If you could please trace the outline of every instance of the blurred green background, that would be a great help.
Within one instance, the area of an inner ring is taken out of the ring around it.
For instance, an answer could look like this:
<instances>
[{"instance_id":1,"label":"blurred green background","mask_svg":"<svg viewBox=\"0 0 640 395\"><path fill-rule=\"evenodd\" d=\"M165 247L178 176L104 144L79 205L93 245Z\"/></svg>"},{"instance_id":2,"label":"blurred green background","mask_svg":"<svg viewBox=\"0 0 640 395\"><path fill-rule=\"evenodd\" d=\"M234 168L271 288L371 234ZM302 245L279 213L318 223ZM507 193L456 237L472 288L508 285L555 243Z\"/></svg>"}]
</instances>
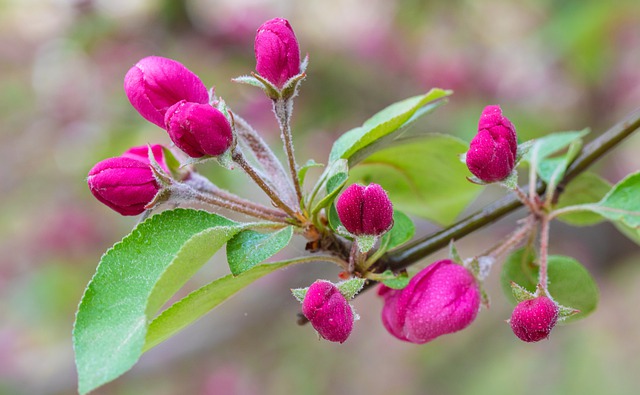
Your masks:
<instances>
[{"instance_id":1,"label":"blurred green background","mask_svg":"<svg viewBox=\"0 0 640 395\"><path fill-rule=\"evenodd\" d=\"M482 107L498 103L517 128L521 140L556 131L593 127L593 138L640 105L640 1L530 0L523 1L317 0L309 1L245 0L0 0L0 238L0 394L73 394L77 385L70 337L75 309L103 251L130 231L137 219L121 217L91 198L84 179L95 162L119 154L131 145L169 142L166 133L141 118L129 104L121 86L124 74L140 58L154 54L178 59L197 74L237 112L251 121L281 152L276 125L264 95L254 88L232 84L229 79L253 71L253 36L260 23L277 15L289 19L311 63L294 112L294 135L299 163L311 158L323 163L335 138L393 101L425 92L432 86L456 90L452 100L416 127L471 139ZM466 331L419 346L402 343L385 332L379 320L381 302L371 291L356 299L355 307L362 318L344 346L318 340L312 328L296 326L297 303L287 289L307 285L316 278L336 279L337 269L329 265L309 265L293 268L263 279L176 337L148 352L132 370L95 394L637 394L640 389L640 287L640 250L608 224L579 229L554 223L550 252L574 256L589 268L602 290L600 308L586 320L556 328L548 341L526 345L515 338L506 323L511 308L500 292L496 267L487 287L493 302ZM640 168L640 137L636 134L595 166L611 183ZM468 256L481 252L512 228L521 212L459 242L459 251ZM203 170L219 184L245 195L253 192L243 176L204 165ZM224 257L217 256L188 287L192 289L225 271ZM503 194L497 187L488 187L473 206L479 207ZM303 253L304 241L298 238L289 254ZM419 221L421 234L435 227Z\"/></svg>"}]
</instances>

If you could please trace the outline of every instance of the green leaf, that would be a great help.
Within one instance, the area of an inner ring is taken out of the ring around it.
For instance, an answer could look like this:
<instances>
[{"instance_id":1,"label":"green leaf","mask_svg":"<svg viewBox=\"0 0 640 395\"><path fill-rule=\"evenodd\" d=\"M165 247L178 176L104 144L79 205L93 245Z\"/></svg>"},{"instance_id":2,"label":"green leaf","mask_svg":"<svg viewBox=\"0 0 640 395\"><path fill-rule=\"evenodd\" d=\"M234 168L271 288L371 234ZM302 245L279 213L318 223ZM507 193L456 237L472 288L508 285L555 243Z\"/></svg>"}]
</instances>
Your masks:
<instances>
[{"instance_id":1,"label":"green leaf","mask_svg":"<svg viewBox=\"0 0 640 395\"><path fill-rule=\"evenodd\" d=\"M264 88L263 83L259 80L256 78L252 76L244 75L246 76L240 76L232 79L233 82L245 84L261 88Z\"/></svg>"},{"instance_id":2,"label":"green leaf","mask_svg":"<svg viewBox=\"0 0 640 395\"><path fill-rule=\"evenodd\" d=\"M389 232L382 237L387 237L390 239L385 249L389 250L399 246L409 241L415 235L415 226L412 220L404 213L398 210L394 210L393 217L393 226Z\"/></svg>"},{"instance_id":3,"label":"green leaf","mask_svg":"<svg viewBox=\"0 0 640 395\"><path fill-rule=\"evenodd\" d=\"M141 355L149 321L161 306L230 238L244 226L217 215L195 210L177 209L155 215L136 227L131 233L104 254L94 276L87 287L78 309L73 334L80 393L84 394L117 377L132 367Z\"/></svg>"},{"instance_id":4,"label":"green leaf","mask_svg":"<svg viewBox=\"0 0 640 395\"><path fill-rule=\"evenodd\" d=\"M577 261L570 257L553 255L548 257L548 286L550 294L559 304L580 310L581 312L571 317L566 321L571 321L583 318L595 310L599 297L597 285L587 270ZM514 282L531 293L535 293L538 280L538 268L534 255L530 250L520 249L511 254L504 263L501 275L501 283L504 293L512 303L517 304L512 292L511 283Z\"/></svg>"},{"instance_id":5,"label":"green leaf","mask_svg":"<svg viewBox=\"0 0 640 395\"><path fill-rule=\"evenodd\" d=\"M300 167L298 171L298 175L300 186L301 187L303 186L308 170L315 167L323 167L324 165L320 163L315 162L313 159L309 159L305 164Z\"/></svg>"},{"instance_id":6,"label":"green leaf","mask_svg":"<svg viewBox=\"0 0 640 395\"><path fill-rule=\"evenodd\" d=\"M348 178L349 170L347 160L341 159L331 164L325 171L314 188L310 198L313 202L317 196L322 198L313 206L312 214L316 213L321 209L331 204L346 182ZM319 195L317 194L322 192L325 192Z\"/></svg>"},{"instance_id":7,"label":"green leaf","mask_svg":"<svg viewBox=\"0 0 640 395\"><path fill-rule=\"evenodd\" d=\"M309 287L304 287L306 288L299 288L291 289L292 295L301 303L303 303L305 297L307 292L308 292Z\"/></svg>"},{"instance_id":8,"label":"green leaf","mask_svg":"<svg viewBox=\"0 0 640 395\"><path fill-rule=\"evenodd\" d=\"M389 106L377 113L365 122L362 126L352 129L341 136L333 145L329 158L329 162L331 163L339 159L349 159L368 146L385 137L388 136L402 128L405 123L411 123L416 119L411 117L417 113L420 109L435 101L450 95L453 91L447 91L435 88L423 95L416 96L393 104ZM428 110L433 110L438 105L432 105ZM428 111L422 111L419 115L423 115Z\"/></svg>"},{"instance_id":9,"label":"green leaf","mask_svg":"<svg viewBox=\"0 0 640 395\"><path fill-rule=\"evenodd\" d=\"M465 178L469 173L465 165L458 161L458 155L468 149L467 144L452 136L430 134L424 137L410 140L398 145L377 152L350 170L350 181L368 184L372 182L380 184L388 193L395 208L433 221L439 224L444 225L452 223L456 218L477 195L482 190L468 182Z\"/></svg>"},{"instance_id":10,"label":"green leaf","mask_svg":"<svg viewBox=\"0 0 640 395\"><path fill-rule=\"evenodd\" d=\"M335 206L335 202L333 202L330 207L329 210L327 217L328 222L329 226L334 232L337 231L338 227L342 226L337 210Z\"/></svg>"},{"instance_id":11,"label":"green leaf","mask_svg":"<svg viewBox=\"0 0 640 395\"><path fill-rule=\"evenodd\" d=\"M408 284L410 280L408 273L404 271L397 275L390 270L387 270L380 275L383 277L388 277L384 279L383 278L382 283L388 287L394 289L401 289L405 288Z\"/></svg>"},{"instance_id":12,"label":"green leaf","mask_svg":"<svg viewBox=\"0 0 640 395\"><path fill-rule=\"evenodd\" d=\"M540 173L540 165L544 159L557 152L567 147L575 140L579 139L589 133L590 130L587 128L580 131L560 132L550 134L535 140L530 150L524 155L523 159L530 163L534 163L538 166L537 170ZM551 173L543 171L541 177L544 179L549 180Z\"/></svg>"},{"instance_id":13,"label":"green leaf","mask_svg":"<svg viewBox=\"0 0 640 395\"><path fill-rule=\"evenodd\" d=\"M631 228L640 229L640 172L627 176L612 188L602 200L596 204L588 206L591 211L595 212L612 221L618 221Z\"/></svg>"},{"instance_id":14,"label":"green leaf","mask_svg":"<svg viewBox=\"0 0 640 395\"><path fill-rule=\"evenodd\" d=\"M614 225L618 230L619 231L631 240L637 244L640 245L640 228L632 228L624 224L619 222L615 222Z\"/></svg>"},{"instance_id":15,"label":"green leaf","mask_svg":"<svg viewBox=\"0 0 640 395\"><path fill-rule=\"evenodd\" d=\"M240 274L271 257L288 245L293 234L293 227L289 226L275 232L263 233L252 230L244 230L235 235L227 244L227 258L231 272L235 276Z\"/></svg>"},{"instance_id":16,"label":"green leaf","mask_svg":"<svg viewBox=\"0 0 640 395\"><path fill-rule=\"evenodd\" d=\"M167 339L194 322L248 285L264 276L281 268L300 262L300 260L289 260L275 263L258 265L237 276L228 275L218 279L194 291L168 308L152 321L149 327L144 345L143 351L147 351Z\"/></svg>"},{"instance_id":17,"label":"green leaf","mask_svg":"<svg viewBox=\"0 0 640 395\"><path fill-rule=\"evenodd\" d=\"M564 191L561 195L555 208L559 209L570 206L595 203L601 200L611 188L611 184L596 174L588 172L586 172L579 175L566 186ZM574 226L588 226L596 224L603 221L603 217L599 214L588 211L577 211L558 216L558 220L562 221Z\"/></svg>"},{"instance_id":18,"label":"green leaf","mask_svg":"<svg viewBox=\"0 0 640 395\"><path fill-rule=\"evenodd\" d=\"M335 284L340 291L341 294L348 300L353 299L362 289L367 279L359 278L352 278Z\"/></svg>"}]
</instances>

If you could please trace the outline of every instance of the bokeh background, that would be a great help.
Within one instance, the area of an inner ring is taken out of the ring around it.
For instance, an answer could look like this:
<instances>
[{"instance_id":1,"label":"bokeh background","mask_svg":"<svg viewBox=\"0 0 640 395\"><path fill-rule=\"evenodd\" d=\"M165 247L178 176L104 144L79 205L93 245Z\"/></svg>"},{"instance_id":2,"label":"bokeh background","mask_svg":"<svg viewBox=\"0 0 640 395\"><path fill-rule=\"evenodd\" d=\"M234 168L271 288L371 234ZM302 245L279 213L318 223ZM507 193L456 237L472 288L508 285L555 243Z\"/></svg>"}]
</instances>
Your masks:
<instances>
[{"instance_id":1,"label":"bokeh background","mask_svg":"<svg viewBox=\"0 0 640 395\"><path fill-rule=\"evenodd\" d=\"M456 90L452 100L416 127L470 139L483 106L500 103L523 140L554 131L575 130L590 126L596 136L640 105L640 2L634 0L421 1L417 0L226 0L0 0L0 382L0 394L73 394L77 383L70 337L75 309L103 251L130 231L137 219L118 216L92 198L83 179L96 161L119 154L131 145L170 141L164 132L141 118L130 106L121 87L124 74L140 58L153 54L179 59L224 97L233 110L248 118L279 151L280 144L267 99L255 88L233 84L230 79L254 70L253 35L263 21L278 16L289 18L311 63L293 117L298 160L325 161L333 139L390 103L436 86ZM640 389L640 249L608 224L579 229L555 224L552 230L551 252L574 256L589 268L601 289L600 309L583 321L556 328L548 341L526 345L515 338L505 322L511 311L498 286L498 267L488 281L492 304L469 329L422 346L404 344L386 333L379 320L381 303L372 291L357 298L354 305L361 316L350 339L342 346L318 340L312 329L295 325L299 307L287 289L307 285L317 277L335 279L338 269L327 264L294 267L261 280L174 338L145 354L133 369L95 394L598 394L637 394ZM640 137L636 134L594 167L612 183L640 167ZM521 212L459 242L463 255L474 255L510 231ZM219 184L242 194L253 193L244 176L205 165L202 170ZM218 256L186 287L192 289L225 271L224 257ZM504 193L490 186L473 206L479 207ZM303 253L304 241L297 239L288 254ZM422 234L435 226L418 221Z\"/></svg>"}]
</instances>

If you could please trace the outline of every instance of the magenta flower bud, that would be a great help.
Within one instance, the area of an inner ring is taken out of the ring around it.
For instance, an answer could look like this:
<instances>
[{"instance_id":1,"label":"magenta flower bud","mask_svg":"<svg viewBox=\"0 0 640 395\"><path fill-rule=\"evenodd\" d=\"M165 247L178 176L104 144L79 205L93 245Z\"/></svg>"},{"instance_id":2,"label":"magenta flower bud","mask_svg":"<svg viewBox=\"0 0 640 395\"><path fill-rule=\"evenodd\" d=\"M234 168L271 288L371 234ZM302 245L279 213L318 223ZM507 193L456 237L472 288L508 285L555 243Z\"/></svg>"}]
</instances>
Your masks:
<instances>
[{"instance_id":1,"label":"magenta flower bud","mask_svg":"<svg viewBox=\"0 0 640 395\"><path fill-rule=\"evenodd\" d=\"M478 283L472 274L464 267L449 260L441 260L430 265L415 275L403 290L394 290L383 285L379 288L378 295L382 296L385 301L382 313L382 320L385 327L393 336L408 342L420 344L428 342L440 336L462 330L472 323L478 313L481 299Z\"/></svg>"},{"instance_id":2,"label":"magenta flower bud","mask_svg":"<svg viewBox=\"0 0 640 395\"><path fill-rule=\"evenodd\" d=\"M375 236L381 235L390 229L393 224L393 206L385 191L380 185L373 183L366 187L358 184L353 184L343 191L336 203L336 208L339 218L346 229L352 234L358 236L368 235Z\"/></svg>"},{"instance_id":3,"label":"magenta flower bud","mask_svg":"<svg viewBox=\"0 0 640 395\"><path fill-rule=\"evenodd\" d=\"M133 107L147 120L159 126L164 128L165 114L169 107L182 100L203 104L209 102L209 94L207 89L200 78L180 63L174 60L162 57L152 56L142 59L127 72L124 81L124 88L127 96Z\"/></svg>"},{"instance_id":4,"label":"magenta flower bud","mask_svg":"<svg viewBox=\"0 0 640 395\"><path fill-rule=\"evenodd\" d=\"M194 159L205 155L218 156L228 150L233 141L232 129L230 123L222 112L208 104L203 104L188 102L183 100L170 107L165 116L166 129L174 144Z\"/></svg>"},{"instance_id":5,"label":"magenta flower bud","mask_svg":"<svg viewBox=\"0 0 640 395\"><path fill-rule=\"evenodd\" d=\"M317 280L309 288L302 303L302 312L309 321L320 336L329 341L342 343L348 339L353 327L354 317L353 310L346 299L335 285L330 282L321 280Z\"/></svg>"},{"instance_id":6,"label":"magenta flower bud","mask_svg":"<svg viewBox=\"0 0 640 395\"><path fill-rule=\"evenodd\" d=\"M260 76L267 80L279 88L282 88L289 79L300 73L300 54L298 42L292 28L286 19L279 18L275 18L266 22L258 29L256 34L254 48L256 60L256 70Z\"/></svg>"},{"instance_id":7,"label":"magenta flower bud","mask_svg":"<svg viewBox=\"0 0 640 395\"><path fill-rule=\"evenodd\" d=\"M490 183L503 180L511 174L515 165L517 149L517 140L515 128L508 118L502 115L502 111L498 105L486 106L480 117L477 135L472 139L469 150L466 155L466 163L471 173L484 182Z\"/></svg>"},{"instance_id":8,"label":"magenta flower bud","mask_svg":"<svg viewBox=\"0 0 640 395\"><path fill-rule=\"evenodd\" d=\"M109 158L98 163L90 170L87 180L91 193L101 202L122 215L131 216L140 214L145 211L145 206L152 201L160 188L153 175L148 157L148 146L141 146L132 148L119 157ZM152 145L152 152L155 159L164 170L168 172L161 145Z\"/></svg>"},{"instance_id":9,"label":"magenta flower bud","mask_svg":"<svg viewBox=\"0 0 640 395\"><path fill-rule=\"evenodd\" d=\"M537 342L548 337L551 331L557 322L559 311L558 307L550 298L543 296L536 297L538 298L522 301L516 306L509 321L511 327L515 335L522 340L526 342Z\"/></svg>"}]
</instances>

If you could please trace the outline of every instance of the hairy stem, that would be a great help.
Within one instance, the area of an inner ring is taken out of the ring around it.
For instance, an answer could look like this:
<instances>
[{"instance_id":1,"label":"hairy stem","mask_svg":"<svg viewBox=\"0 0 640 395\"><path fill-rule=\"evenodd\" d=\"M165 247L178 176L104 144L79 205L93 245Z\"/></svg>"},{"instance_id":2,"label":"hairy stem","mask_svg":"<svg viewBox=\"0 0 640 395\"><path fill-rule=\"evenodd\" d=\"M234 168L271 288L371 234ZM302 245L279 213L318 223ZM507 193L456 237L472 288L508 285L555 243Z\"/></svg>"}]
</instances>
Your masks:
<instances>
[{"instance_id":1,"label":"hairy stem","mask_svg":"<svg viewBox=\"0 0 640 395\"><path fill-rule=\"evenodd\" d=\"M295 160L291 129L290 128L290 123L292 104L292 99L282 100L284 99L274 100L274 112L279 124L286 154L288 158L288 163L298 202L302 202L302 196L298 174L296 160Z\"/></svg>"},{"instance_id":2,"label":"hairy stem","mask_svg":"<svg viewBox=\"0 0 640 395\"><path fill-rule=\"evenodd\" d=\"M290 217L299 221L302 219L300 214L296 212L284 202L282 200L279 196L266 182L250 164L246 160L243 154L239 150L235 150L232 155L234 162L236 162L269 197L275 205L287 213Z\"/></svg>"},{"instance_id":3,"label":"hairy stem","mask_svg":"<svg viewBox=\"0 0 640 395\"><path fill-rule=\"evenodd\" d=\"M549 237L550 219L548 215L544 215L541 220L540 246L539 263L539 282L538 286L547 293L548 278L547 273L548 251Z\"/></svg>"}]
</instances>

